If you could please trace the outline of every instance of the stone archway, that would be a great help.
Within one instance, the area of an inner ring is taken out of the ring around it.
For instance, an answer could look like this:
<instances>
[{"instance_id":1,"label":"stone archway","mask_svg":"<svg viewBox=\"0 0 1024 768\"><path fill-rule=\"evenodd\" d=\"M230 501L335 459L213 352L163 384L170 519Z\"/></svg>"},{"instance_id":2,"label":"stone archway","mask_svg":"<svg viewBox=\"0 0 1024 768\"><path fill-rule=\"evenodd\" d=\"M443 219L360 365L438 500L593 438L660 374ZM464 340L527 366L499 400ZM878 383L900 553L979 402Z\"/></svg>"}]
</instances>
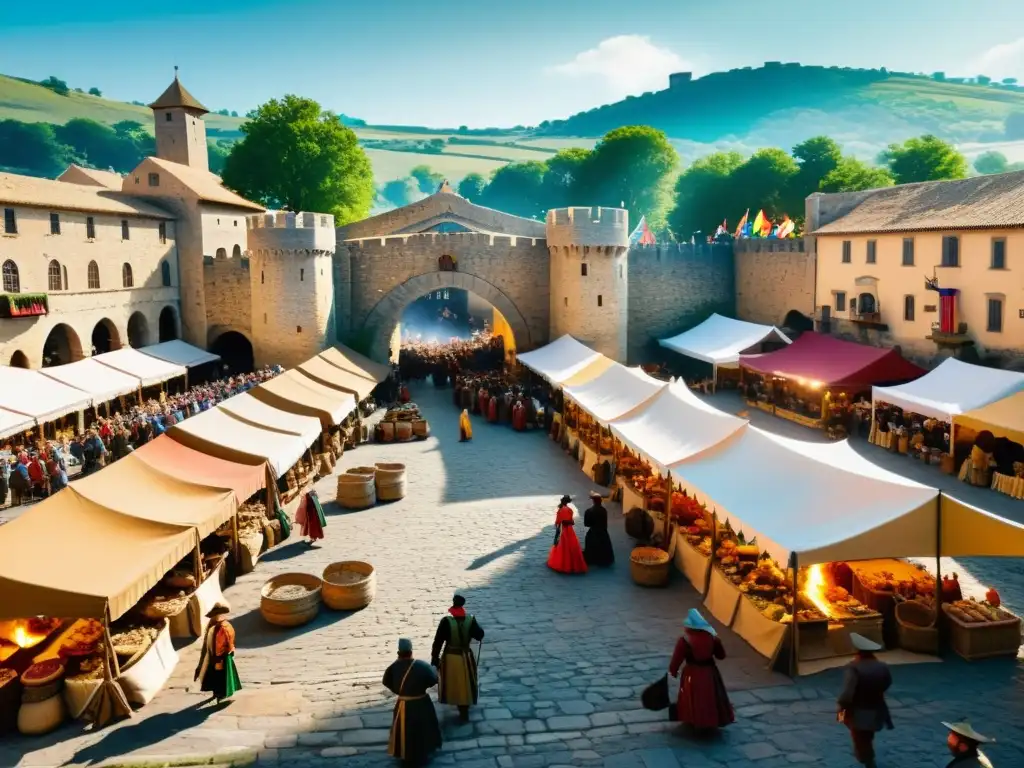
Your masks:
<instances>
[{"instance_id":1,"label":"stone archway","mask_svg":"<svg viewBox=\"0 0 1024 768\"><path fill-rule=\"evenodd\" d=\"M242 333L231 329L222 333L212 340L208 347L211 352L220 356L222 365L227 367L228 371L233 374L254 371L254 351L251 341Z\"/></svg>"},{"instance_id":2,"label":"stone archway","mask_svg":"<svg viewBox=\"0 0 1024 768\"><path fill-rule=\"evenodd\" d=\"M68 325L60 322L51 329L44 343L42 367L48 367L70 363L83 359L83 349L81 341L75 330Z\"/></svg>"},{"instance_id":3,"label":"stone archway","mask_svg":"<svg viewBox=\"0 0 1024 768\"><path fill-rule=\"evenodd\" d=\"M159 342L163 342L175 340L179 338L178 327L178 316L173 306L165 306L161 311L159 316L158 325Z\"/></svg>"},{"instance_id":4,"label":"stone archway","mask_svg":"<svg viewBox=\"0 0 1024 768\"><path fill-rule=\"evenodd\" d=\"M128 345L133 348L140 348L149 344L149 324L147 319L143 313L136 311L129 318L127 326Z\"/></svg>"},{"instance_id":5,"label":"stone archway","mask_svg":"<svg viewBox=\"0 0 1024 768\"><path fill-rule=\"evenodd\" d=\"M797 310L789 310L784 319L782 327L798 333L813 330L813 320Z\"/></svg>"},{"instance_id":6,"label":"stone archway","mask_svg":"<svg viewBox=\"0 0 1024 768\"><path fill-rule=\"evenodd\" d=\"M22 350L16 350L12 355L9 363L10 367L26 369L30 367L27 355Z\"/></svg>"},{"instance_id":7,"label":"stone archway","mask_svg":"<svg viewBox=\"0 0 1024 768\"><path fill-rule=\"evenodd\" d=\"M94 327L92 331L91 338L92 354L96 355L101 354L119 349L122 345L119 331L112 321L107 318L102 318Z\"/></svg>"},{"instance_id":8,"label":"stone archway","mask_svg":"<svg viewBox=\"0 0 1024 768\"><path fill-rule=\"evenodd\" d=\"M487 301L501 313L510 326L518 348L527 349L533 347L528 323L516 305L505 293L489 282L473 275L460 272L439 271L415 276L391 289L369 312L362 326L362 333L370 340L370 356L377 361L388 361L392 334L402 318L404 308L417 299L440 288L456 288L468 291Z\"/></svg>"}]
</instances>

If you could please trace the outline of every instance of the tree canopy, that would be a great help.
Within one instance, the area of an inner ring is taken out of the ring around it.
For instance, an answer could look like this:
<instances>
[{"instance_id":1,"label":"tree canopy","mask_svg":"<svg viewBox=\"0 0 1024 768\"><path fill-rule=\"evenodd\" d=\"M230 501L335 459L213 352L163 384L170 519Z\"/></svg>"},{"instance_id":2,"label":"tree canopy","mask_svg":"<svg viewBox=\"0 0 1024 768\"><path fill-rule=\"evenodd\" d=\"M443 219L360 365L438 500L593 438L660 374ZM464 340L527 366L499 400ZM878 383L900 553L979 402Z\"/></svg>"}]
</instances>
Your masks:
<instances>
[{"instance_id":1,"label":"tree canopy","mask_svg":"<svg viewBox=\"0 0 1024 768\"><path fill-rule=\"evenodd\" d=\"M409 174L416 182L421 193L428 195L436 193L444 179L443 174L433 171L428 165L422 164L412 168Z\"/></svg>"},{"instance_id":2,"label":"tree canopy","mask_svg":"<svg viewBox=\"0 0 1024 768\"><path fill-rule=\"evenodd\" d=\"M482 196L483 192L487 185L487 180L482 174L473 172L468 174L459 182L457 190L458 194L471 201L476 201Z\"/></svg>"},{"instance_id":3,"label":"tree canopy","mask_svg":"<svg viewBox=\"0 0 1024 768\"><path fill-rule=\"evenodd\" d=\"M909 139L902 144L892 144L880 154L879 161L887 165L895 182L899 184L948 179L959 179L967 177L967 160L950 144L931 134Z\"/></svg>"},{"instance_id":4,"label":"tree canopy","mask_svg":"<svg viewBox=\"0 0 1024 768\"><path fill-rule=\"evenodd\" d=\"M479 204L516 215L531 218L542 218L546 213L542 194L546 165L537 161L517 162L498 168L480 197Z\"/></svg>"}]
</instances>

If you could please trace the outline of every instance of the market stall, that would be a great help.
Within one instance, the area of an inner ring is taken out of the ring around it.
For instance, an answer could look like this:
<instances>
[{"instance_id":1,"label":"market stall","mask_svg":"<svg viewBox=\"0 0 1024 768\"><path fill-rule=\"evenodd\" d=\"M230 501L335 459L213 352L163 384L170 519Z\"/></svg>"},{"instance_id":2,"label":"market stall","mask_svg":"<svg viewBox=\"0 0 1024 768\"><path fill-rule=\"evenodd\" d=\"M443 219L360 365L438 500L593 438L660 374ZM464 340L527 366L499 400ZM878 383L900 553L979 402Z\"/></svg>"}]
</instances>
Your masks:
<instances>
[{"instance_id":1,"label":"market stall","mask_svg":"<svg viewBox=\"0 0 1024 768\"><path fill-rule=\"evenodd\" d=\"M766 347L772 344L790 344L790 339L774 326L757 324L726 317L715 313L696 327L670 338L658 340L660 346L685 356L710 364L712 368L712 380L717 385L720 369L738 369L740 356L764 352Z\"/></svg>"},{"instance_id":2,"label":"market stall","mask_svg":"<svg viewBox=\"0 0 1024 768\"><path fill-rule=\"evenodd\" d=\"M320 418L323 430L341 424L345 417L356 410L357 402L353 394L321 384L296 370L289 370L249 391L252 396L275 408L293 413Z\"/></svg>"},{"instance_id":3,"label":"market stall","mask_svg":"<svg viewBox=\"0 0 1024 768\"><path fill-rule=\"evenodd\" d=\"M179 339L176 339L140 348L140 352L170 364L187 368L192 368L217 362L221 359L219 355L197 347Z\"/></svg>"},{"instance_id":4,"label":"market stall","mask_svg":"<svg viewBox=\"0 0 1024 768\"><path fill-rule=\"evenodd\" d=\"M0 408L33 419L39 426L67 415L84 411L91 403L88 394L42 374L40 371L6 366L0 366Z\"/></svg>"},{"instance_id":5,"label":"market stall","mask_svg":"<svg viewBox=\"0 0 1024 768\"><path fill-rule=\"evenodd\" d=\"M35 420L31 417L1 408L0 409L0 439L19 434L31 429L35 424Z\"/></svg>"},{"instance_id":6,"label":"market stall","mask_svg":"<svg viewBox=\"0 0 1024 768\"><path fill-rule=\"evenodd\" d=\"M141 390L142 384L138 378L100 363L94 357L85 359L63 365L40 369L41 374L86 393L94 404L98 405L132 393L137 397Z\"/></svg>"},{"instance_id":7,"label":"market stall","mask_svg":"<svg viewBox=\"0 0 1024 768\"><path fill-rule=\"evenodd\" d=\"M187 370L185 366L169 362L147 354L131 347L123 347L119 349L93 356L91 359L104 365L130 375L141 381L142 386L147 387L162 384L175 378L187 376Z\"/></svg>"},{"instance_id":8,"label":"market stall","mask_svg":"<svg viewBox=\"0 0 1024 768\"><path fill-rule=\"evenodd\" d=\"M334 366L369 378L379 383L387 379L391 372L391 366L379 363L343 345L339 344L323 351L319 356Z\"/></svg>"},{"instance_id":9,"label":"market stall","mask_svg":"<svg viewBox=\"0 0 1024 768\"><path fill-rule=\"evenodd\" d=\"M245 392L234 396L218 404L217 408L237 419L259 428L299 436L306 445L313 445L320 436L323 430L319 418L307 416L278 409L260 400Z\"/></svg>"},{"instance_id":10,"label":"market stall","mask_svg":"<svg viewBox=\"0 0 1024 768\"><path fill-rule=\"evenodd\" d=\"M847 433L857 401L864 400L866 408L873 385L902 383L921 376L924 370L904 359L896 349L883 349L840 340L834 337L807 331L790 345L776 351L758 355L740 356L741 384L748 405L812 428L825 428L838 438Z\"/></svg>"},{"instance_id":11,"label":"market stall","mask_svg":"<svg viewBox=\"0 0 1024 768\"><path fill-rule=\"evenodd\" d=\"M518 354L516 360L555 386L563 385L570 379L576 378L576 383L581 383L599 374L614 362L581 343L568 334L550 343L535 350Z\"/></svg>"},{"instance_id":12,"label":"market stall","mask_svg":"<svg viewBox=\"0 0 1024 768\"><path fill-rule=\"evenodd\" d=\"M957 435L968 432L978 435L986 431L992 434L995 451L992 455L994 467L986 461L986 469L991 468L991 485L993 489L1017 499L1024 499L1024 391L1012 395L982 407L970 410L954 417L954 430ZM968 479L961 469L961 479Z\"/></svg>"},{"instance_id":13,"label":"market stall","mask_svg":"<svg viewBox=\"0 0 1024 768\"><path fill-rule=\"evenodd\" d=\"M376 386L377 382L359 374L336 367L321 356L312 358L297 366L296 370L300 372L318 384L355 395L357 401L362 401L372 393Z\"/></svg>"}]
</instances>

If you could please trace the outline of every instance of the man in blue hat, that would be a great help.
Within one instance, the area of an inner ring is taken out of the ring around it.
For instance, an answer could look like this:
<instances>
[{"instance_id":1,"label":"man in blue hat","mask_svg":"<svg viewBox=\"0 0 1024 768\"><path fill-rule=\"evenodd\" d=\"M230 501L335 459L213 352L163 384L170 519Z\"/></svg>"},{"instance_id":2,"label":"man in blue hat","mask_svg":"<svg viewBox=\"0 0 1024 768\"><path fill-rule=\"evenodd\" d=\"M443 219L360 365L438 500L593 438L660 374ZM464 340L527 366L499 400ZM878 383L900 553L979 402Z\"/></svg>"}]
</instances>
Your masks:
<instances>
[{"instance_id":1,"label":"man in blue hat","mask_svg":"<svg viewBox=\"0 0 1024 768\"><path fill-rule=\"evenodd\" d=\"M442 736L434 705L426 692L438 682L437 674L432 666L423 661L413 659L413 646L411 640L403 638L398 641L398 659L389 666L383 677L382 684L398 697L394 710L388 748L388 754L410 765L422 765L428 762L432 754L442 746Z\"/></svg>"}]
</instances>

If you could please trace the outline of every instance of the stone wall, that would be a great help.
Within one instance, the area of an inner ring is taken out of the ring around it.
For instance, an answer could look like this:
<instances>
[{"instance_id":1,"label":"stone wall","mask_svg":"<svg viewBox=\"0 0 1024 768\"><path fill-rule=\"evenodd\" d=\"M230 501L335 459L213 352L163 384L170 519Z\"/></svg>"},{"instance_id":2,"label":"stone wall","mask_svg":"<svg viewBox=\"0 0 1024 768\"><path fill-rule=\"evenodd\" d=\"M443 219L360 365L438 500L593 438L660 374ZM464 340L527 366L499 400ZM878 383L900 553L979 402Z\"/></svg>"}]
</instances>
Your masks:
<instances>
[{"instance_id":1,"label":"stone wall","mask_svg":"<svg viewBox=\"0 0 1024 768\"><path fill-rule=\"evenodd\" d=\"M636 246L630 249L628 260L628 363L636 364L661 357L656 340L680 333L702 322L713 312L735 316L733 251L730 246L674 245Z\"/></svg>"},{"instance_id":2,"label":"stone wall","mask_svg":"<svg viewBox=\"0 0 1024 768\"><path fill-rule=\"evenodd\" d=\"M204 262L204 291L206 298L208 345L212 343L225 332L234 331L241 333L248 339L252 340L252 301L250 281L250 262L248 258L222 258L208 257Z\"/></svg>"},{"instance_id":3,"label":"stone wall","mask_svg":"<svg viewBox=\"0 0 1024 768\"><path fill-rule=\"evenodd\" d=\"M806 250L802 239L776 241L768 240L740 240L734 242L735 260L735 308L738 319L765 324L782 325L788 313L794 310L809 318L814 314L815 278L815 256Z\"/></svg>"}]
</instances>

